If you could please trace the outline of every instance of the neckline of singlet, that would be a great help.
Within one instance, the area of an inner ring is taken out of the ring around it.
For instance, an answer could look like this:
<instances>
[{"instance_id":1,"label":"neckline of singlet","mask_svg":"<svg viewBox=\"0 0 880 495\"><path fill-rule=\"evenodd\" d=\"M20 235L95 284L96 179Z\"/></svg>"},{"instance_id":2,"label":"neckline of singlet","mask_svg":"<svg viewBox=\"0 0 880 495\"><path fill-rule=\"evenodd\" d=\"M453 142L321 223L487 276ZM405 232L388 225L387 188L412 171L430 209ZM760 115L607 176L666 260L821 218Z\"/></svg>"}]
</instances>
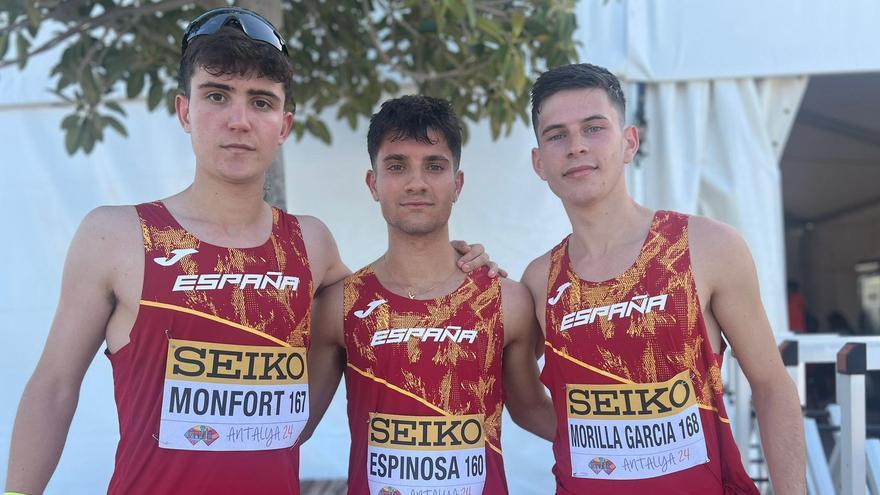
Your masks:
<instances>
[{"instance_id":1,"label":"neckline of singlet","mask_svg":"<svg viewBox=\"0 0 880 495\"><path fill-rule=\"evenodd\" d=\"M181 225L161 199L153 204L158 205L163 215L167 217L168 222L174 227L183 231L197 240L200 246L207 246L222 250L255 251L264 250L271 244L273 237L277 234L276 229L280 226L280 221L276 221L275 207L271 206L273 220L271 229L268 237L265 241L258 245L250 247L237 247L223 246L204 241L193 233ZM280 215L277 217L280 219Z\"/></svg>"},{"instance_id":2,"label":"neckline of singlet","mask_svg":"<svg viewBox=\"0 0 880 495\"><path fill-rule=\"evenodd\" d=\"M370 276L374 279L376 284L384 296L388 296L401 302L410 303L435 303L446 299L462 290L473 282L471 273L465 273L465 279L456 288L447 294L435 298L427 299L410 298L404 295L397 294L384 285L380 280L373 269L372 264L367 266L365 275Z\"/></svg>"},{"instance_id":3,"label":"neckline of singlet","mask_svg":"<svg viewBox=\"0 0 880 495\"><path fill-rule=\"evenodd\" d=\"M588 280L583 278L574 270L569 249L570 241L573 234L569 234L564 243L563 252L565 267L568 273L572 275L578 280L583 283L594 286L611 285L618 282L631 272L635 270L648 244L654 235L656 235L657 229L660 219L661 210L656 210L653 214L650 226L648 231L636 257L630 265L621 273L613 277L599 281Z\"/></svg>"}]
</instances>

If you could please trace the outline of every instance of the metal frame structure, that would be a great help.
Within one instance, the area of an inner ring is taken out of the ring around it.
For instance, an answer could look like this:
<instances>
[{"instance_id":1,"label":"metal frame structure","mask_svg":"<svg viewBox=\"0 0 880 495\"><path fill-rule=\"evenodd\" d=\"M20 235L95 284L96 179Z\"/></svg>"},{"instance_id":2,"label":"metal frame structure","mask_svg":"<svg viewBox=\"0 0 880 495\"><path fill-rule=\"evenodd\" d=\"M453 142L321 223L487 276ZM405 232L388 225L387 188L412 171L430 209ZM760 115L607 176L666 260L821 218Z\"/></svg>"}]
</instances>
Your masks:
<instances>
[{"instance_id":1,"label":"metal frame structure","mask_svg":"<svg viewBox=\"0 0 880 495\"><path fill-rule=\"evenodd\" d=\"M880 370L880 336L800 335L795 335L779 344L779 349L785 366L797 386L799 397L802 405L806 405L806 364L827 363L837 363L836 382L838 408L829 408L832 426L840 425L835 449L829 462L825 457L817 424L814 418L804 418L808 468L807 479L809 492L822 495L835 493L835 486L839 480L840 493L851 495L880 494L880 440L865 438L866 423L865 404L865 374L869 371ZM832 478L832 470L839 475Z\"/></svg>"}]
</instances>

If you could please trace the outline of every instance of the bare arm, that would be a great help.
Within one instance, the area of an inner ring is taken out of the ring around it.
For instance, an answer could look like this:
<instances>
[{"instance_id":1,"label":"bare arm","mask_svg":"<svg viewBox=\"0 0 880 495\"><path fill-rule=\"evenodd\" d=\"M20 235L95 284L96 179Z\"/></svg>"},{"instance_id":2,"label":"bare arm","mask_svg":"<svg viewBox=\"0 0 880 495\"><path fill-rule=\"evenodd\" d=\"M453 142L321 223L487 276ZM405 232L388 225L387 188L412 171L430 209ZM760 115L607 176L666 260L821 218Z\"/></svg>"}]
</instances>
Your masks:
<instances>
[{"instance_id":1,"label":"bare arm","mask_svg":"<svg viewBox=\"0 0 880 495\"><path fill-rule=\"evenodd\" d=\"M114 229L126 216L120 214L120 208L102 208L92 212L86 217L72 240L64 268L60 300L41 358L23 393L15 420L11 443L6 489L33 494L42 493L58 463L78 401L80 387L84 374L105 337L107 323L116 303L112 283L115 268L112 259L112 253L118 252L117 233Z\"/></svg>"},{"instance_id":2,"label":"bare arm","mask_svg":"<svg viewBox=\"0 0 880 495\"><path fill-rule=\"evenodd\" d=\"M534 312L543 334L546 335L545 322L545 315L547 300L547 289L550 265L550 253L548 252L532 261L526 268L523 274L522 283L526 286L530 293L534 304ZM543 351L543 341L539 341L538 343Z\"/></svg>"},{"instance_id":3,"label":"bare arm","mask_svg":"<svg viewBox=\"0 0 880 495\"><path fill-rule=\"evenodd\" d=\"M524 285L503 279L502 284L502 298L506 346L503 353L503 381L507 407L514 422L528 431L547 440L552 441L556 431L556 419L552 402L539 379L539 372L536 360L536 343L543 338L535 318L531 296Z\"/></svg>"},{"instance_id":4,"label":"bare arm","mask_svg":"<svg viewBox=\"0 0 880 495\"><path fill-rule=\"evenodd\" d=\"M706 219L691 218L691 241L696 275L703 275L710 293L711 314L732 346L735 355L752 389L752 398L760 429L762 445L768 463L774 494L805 494L805 445L800 406L795 386L785 370L760 298L756 270L747 246L744 241L732 228Z\"/></svg>"},{"instance_id":5,"label":"bare arm","mask_svg":"<svg viewBox=\"0 0 880 495\"><path fill-rule=\"evenodd\" d=\"M324 223L312 216L296 216L300 223L312 273L313 287L314 292L318 292L322 289L339 281L351 274L350 269L342 262L334 237Z\"/></svg>"},{"instance_id":6,"label":"bare arm","mask_svg":"<svg viewBox=\"0 0 880 495\"><path fill-rule=\"evenodd\" d=\"M335 394L345 366L343 327L343 282L339 282L321 291L314 304L312 331L312 340L308 355L310 401L309 419L301 435L300 443L305 442L312 434L325 413Z\"/></svg>"}]
</instances>

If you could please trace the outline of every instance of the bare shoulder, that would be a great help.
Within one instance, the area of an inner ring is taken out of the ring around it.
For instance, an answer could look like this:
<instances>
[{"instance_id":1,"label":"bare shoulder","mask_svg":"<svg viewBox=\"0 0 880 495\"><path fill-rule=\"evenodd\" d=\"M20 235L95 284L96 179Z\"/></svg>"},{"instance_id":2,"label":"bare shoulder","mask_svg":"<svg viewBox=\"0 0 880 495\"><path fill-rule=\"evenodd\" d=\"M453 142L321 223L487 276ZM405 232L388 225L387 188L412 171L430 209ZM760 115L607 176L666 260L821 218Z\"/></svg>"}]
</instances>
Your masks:
<instances>
[{"instance_id":1,"label":"bare shoulder","mask_svg":"<svg viewBox=\"0 0 880 495\"><path fill-rule=\"evenodd\" d=\"M720 277L747 269L754 270L754 266L748 246L740 233L733 227L724 223L701 216L690 216L688 226L689 245L692 260L698 276L704 275L716 280Z\"/></svg>"},{"instance_id":2,"label":"bare shoulder","mask_svg":"<svg viewBox=\"0 0 880 495\"><path fill-rule=\"evenodd\" d=\"M306 215L296 215L303 236L303 240L310 257L319 255L325 249L331 246L335 249L335 241L328 227L320 220L314 216Z\"/></svg>"},{"instance_id":3,"label":"bare shoulder","mask_svg":"<svg viewBox=\"0 0 880 495\"><path fill-rule=\"evenodd\" d=\"M303 236L307 235L318 238L326 236L332 236L327 226L322 221L315 217L310 215L295 215L295 217L298 221L303 232Z\"/></svg>"},{"instance_id":4,"label":"bare shoulder","mask_svg":"<svg viewBox=\"0 0 880 495\"><path fill-rule=\"evenodd\" d=\"M296 215L301 229L313 278L314 290L323 290L347 275L351 272L341 260L336 242L328 227L320 220L315 217L307 215Z\"/></svg>"},{"instance_id":5,"label":"bare shoulder","mask_svg":"<svg viewBox=\"0 0 880 495\"><path fill-rule=\"evenodd\" d=\"M131 206L101 206L86 214L75 235L70 248L71 261L97 261L94 265L98 268L104 267L112 269L115 263L125 264L134 261L142 264L142 259L134 255L142 252L142 233L139 220L135 208ZM82 258L75 255L82 254Z\"/></svg>"},{"instance_id":6,"label":"bare shoulder","mask_svg":"<svg viewBox=\"0 0 880 495\"><path fill-rule=\"evenodd\" d=\"M501 280L502 303L505 310L505 314L509 313L508 308L514 309L516 313L523 314L532 312L533 300L530 292L524 283L505 278Z\"/></svg>"},{"instance_id":7,"label":"bare shoulder","mask_svg":"<svg viewBox=\"0 0 880 495\"><path fill-rule=\"evenodd\" d=\"M114 237L128 233L140 231L138 216L134 206L100 206L90 211L84 218L80 226L81 231L100 236Z\"/></svg>"},{"instance_id":8,"label":"bare shoulder","mask_svg":"<svg viewBox=\"0 0 880 495\"><path fill-rule=\"evenodd\" d=\"M522 281L532 293L535 298L543 297L546 293L551 261L551 252L549 251L530 262L527 266L522 277Z\"/></svg>"}]
</instances>

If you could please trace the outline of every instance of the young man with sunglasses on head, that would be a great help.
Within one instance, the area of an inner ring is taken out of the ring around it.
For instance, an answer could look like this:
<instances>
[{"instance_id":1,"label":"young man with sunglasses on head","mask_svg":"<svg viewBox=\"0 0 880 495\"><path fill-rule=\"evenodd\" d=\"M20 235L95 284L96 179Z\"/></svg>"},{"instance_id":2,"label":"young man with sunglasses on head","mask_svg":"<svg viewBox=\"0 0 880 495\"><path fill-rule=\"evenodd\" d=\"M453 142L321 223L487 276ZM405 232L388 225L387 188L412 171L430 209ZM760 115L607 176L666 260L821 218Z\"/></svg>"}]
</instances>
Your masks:
<instances>
[{"instance_id":1,"label":"young man with sunglasses on head","mask_svg":"<svg viewBox=\"0 0 880 495\"><path fill-rule=\"evenodd\" d=\"M191 23L183 39L179 79L184 93L176 98L177 118L191 138L196 160L195 178L187 189L164 200L133 206L100 207L87 215L72 241L64 271L60 301L43 355L23 395L13 434L6 488L24 494L42 493L59 459L77 403L77 395L85 371L103 341L112 364L120 431L115 467L108 491L115 494L222 493L299 494L297 439L308 418L309 393L306 354L310 341L310 309L314 292L349 275L328 229L314 217L288 215L262 201L265 174L292 127L291 69L283 39L265 19L244 9L226 8L208 12ZM482 264L487 260L477 248L457 263Z\"/></svg>"},{"instance_id":2,"label":"young man with sunglasses on head","mask_svg":"<svg viewBox=\"0 0 880 495\"><path fill-rule=\"evenodd\" d=\"M754 264L744 241L732 228L709 219L667 211L652 211L636 203L627 191L624 169L634 158L640 144L637 128L625 125L625 101L618 79L606 69L588 64L575 64L552 69L539 76L532 90L532 118L538 144L532 153L533 168L563 203L574 232L529 265L522 279L531 290L546 337L546 362L541 376L553 396L558 424L553 446L558 494L612 493L619 494L758 494L756 487L743 468L724 407L720 366L727 340L753 389L753 400L775 494L805 493L804 443L797 392L782 363L760 299Z\"/></svg>"}]
</instances>

